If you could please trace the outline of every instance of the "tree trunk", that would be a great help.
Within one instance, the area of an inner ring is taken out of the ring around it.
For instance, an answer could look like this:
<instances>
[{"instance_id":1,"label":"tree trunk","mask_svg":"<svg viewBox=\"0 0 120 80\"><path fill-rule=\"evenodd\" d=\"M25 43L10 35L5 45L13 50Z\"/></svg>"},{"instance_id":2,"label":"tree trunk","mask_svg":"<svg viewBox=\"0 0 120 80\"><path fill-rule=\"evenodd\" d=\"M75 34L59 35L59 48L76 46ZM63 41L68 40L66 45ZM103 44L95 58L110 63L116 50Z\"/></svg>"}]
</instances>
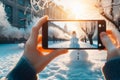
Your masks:
<instances>
[{"instance_id":1,"label":"tree trunk","mask_svg":"<svg viewBox=\"0 0 120 80\"><path fill-rule=\"evenodd\" d=\"M112 17L113 22L114 20L114 18L113 7L114 0L111 1L111 7L110 14Z\"/></svg>"},{"instance_id":2,"label":"tree trunk","mask_svg":"<svg viewBox=\"0 0 120 80\"><path fill-rule=\"evenodd\" d=\"M86 44L87 41L86 36L84 40Z\"/></svg>"},{"instance_id":3,"label":"tree trunk","mask_svg":"<svg viewBox=\"0 0 120 80\"><path fill-rule=\"evenodd\" d=\"M93 45L93 41L91 37L89 40L91 45Z\"/></svg>"},{"instance_id":4,"label":"tree trunk","mask_svg":"<svg viewBox=\"0 0 120 80\"><path fill-rule=\"evenodd\" d=\"M92 35L90 34L89 33L88 37L90 44L93 45Z\"/></svg>"}]
</instances>

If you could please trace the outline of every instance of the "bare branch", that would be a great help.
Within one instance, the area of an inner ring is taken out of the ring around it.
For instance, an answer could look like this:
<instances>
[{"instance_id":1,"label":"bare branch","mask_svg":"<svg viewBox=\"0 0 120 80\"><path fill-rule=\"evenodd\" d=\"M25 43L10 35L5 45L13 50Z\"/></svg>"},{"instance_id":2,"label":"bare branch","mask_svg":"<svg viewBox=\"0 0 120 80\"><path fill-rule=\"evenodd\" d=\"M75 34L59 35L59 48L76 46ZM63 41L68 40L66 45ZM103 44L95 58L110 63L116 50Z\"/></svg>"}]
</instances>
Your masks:
<instances>
[{"instance_id":1,"label":"bare branch","mask_svg":"<svg viewBox=\"0 0 120 80\"><path fill-rule=\"evenodd\" d=\"M88 35L88 31L87 27L81 27L82 31L87 35ZM85 29L84 30L84 28L85 28Z\"/></svg>"},{"instance_id":2,"label":"bare branch","mask_svg":"<svg viewBox=\"0 0 120 80\"><path fill-rule=\"evenodd\" d=\"M86 33L86 29L85 31L83 27L81 27L82 31L85 33Z\"/></svg>"},{"instance_id":3,"label":"bare branch","mask_svg":"<svg viewBox=\"0 0 120 80\"><path fill-rule=\"evenodd\" d=\"M117 28L118 28L118 25L111 19L105 14L103 14L105 13L101 14L104 18L110 22Z\"/></svg>"},{"instance_id":4,"label":"bare branch","mask_svg":"<svg viewBox=\"0 0 120 80\"><path fill-rule=\"evenodd\" d=\"M115 28L118 28L119 26L114 22L113 18L114 17L112 11L113 11L112 9L114 8L111 8L111 11L110 14L111 14L112 18L108 17L107 14L105 13L103 8L106 8L104 7L100 4L102 0L98 0L98 4L94 6L100 10L100 13L104 18L110 22L115 26ZM109 8L110 6L117 6L115 4L113 4L114 1L112 0L112 5L109 5ZM117 5L118 5L118 4ZM108 6L107 6L108 7Z\"/></svg>"}]
</instances>

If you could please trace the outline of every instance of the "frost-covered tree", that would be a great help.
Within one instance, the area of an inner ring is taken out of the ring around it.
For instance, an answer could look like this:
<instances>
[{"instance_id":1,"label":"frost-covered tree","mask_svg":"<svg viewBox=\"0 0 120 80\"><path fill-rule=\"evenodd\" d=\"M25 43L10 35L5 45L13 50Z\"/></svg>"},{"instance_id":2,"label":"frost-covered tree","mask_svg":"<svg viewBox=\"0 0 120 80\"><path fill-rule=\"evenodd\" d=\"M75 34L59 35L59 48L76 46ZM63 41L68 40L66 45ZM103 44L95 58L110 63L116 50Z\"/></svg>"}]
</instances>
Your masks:
<instances>
[{"instance_id":1,"label":"frost-covered tree","mask_svg":"<svg viewBox=\"0 0 120 80\"><path fill-rule=\"evenodd\" d=\"M5 9L3 4L2 3L1 1L0 4L0 37L13 38L18 38L18 39L22 37L22 33L15 27L12 27L8 20L7 21L8 17L6 15Z\"/></svg>"},{"instance_id":2,"label":"frost-covered tree","mask_svg":"<svg viewBox=\"0 0 120 80\"><path fill-rule=\"evenodd\" d=\"M2 3L0 1L0 35L2 35L2 29L6 27L6 26L10 26L9 22L7 21L7 17Z\"/></svg>"},{"instance_id":3,"label":"frost-covered tree","mask_svg":"<svg viewBox=\"0 0 120 80\"><path fill-rule=\"evenodd\" d=\"M93 45L93 38L96 28L95 24L93 22L89 22L89 25L86 21L85 26L82 26L81 28L82 30L86 35L91 45ZM90 28L90 26L91 26L91 27ZM86 39L86 38L85 37L85 39ZM86 41L85 40L85 42L86 42Z\"/></svg>"},{"instance_id":4,"label":"frost-covered tree","mask_svg":"<svg viewBox=\"0 0 120 80\"><path fill-rule=\"evenodd\" d=\"M119 23L120 15L120 7L119 9L120 5L120 1L118 0L98 0L98 4L97 2L96 6L99 10L101 15L107 20L110 22L120 31L120 23L119 25L120 21Z\"/></svg>"},{"instance_id":5,"label":"frost-covered tree","mask_svg":"<svg viewBox=\"0 0 120 80\"><path fill-rule=\"evenodd\" d=\"M28 20L26 21L30 23L25 25L27 26L25 27L28 27L24 30L25 29L19 29L16 27L11 25L8 20L7 13L5 11L5 7L3 3L1 1L0 4L0 37L11 38L15 38L20 39L21 38L28 39L28 38L30 35L31 30L34 25L35 25L36 21L40 20L39 19L39 17L34 17L33 15L32 20L33 21L30 21L31 15L26 18ZM26 15L26 10L25 13Z\"/></svg>"}]
</instances>

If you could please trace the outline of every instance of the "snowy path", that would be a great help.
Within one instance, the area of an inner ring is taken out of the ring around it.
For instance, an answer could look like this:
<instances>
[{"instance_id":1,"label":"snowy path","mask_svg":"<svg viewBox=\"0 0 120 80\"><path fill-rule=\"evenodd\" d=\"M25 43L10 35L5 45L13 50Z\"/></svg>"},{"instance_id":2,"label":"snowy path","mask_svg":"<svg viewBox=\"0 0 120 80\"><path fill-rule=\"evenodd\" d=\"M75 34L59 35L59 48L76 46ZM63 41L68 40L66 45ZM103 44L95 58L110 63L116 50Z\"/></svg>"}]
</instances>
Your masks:
<instances>
[{"instance_id":1,"label":"snowy path","mask_svg":"<svg viewBox=\"0 0 120 80\"><path fill-rule=\"evenodd\" d=\"M101 68L103 65L105 61L105 58L106 56L104 52L99 52L96 50L80 51L82 50L71 50L66 54L62 55L56 58L49 64L48 65L39 75L40 79L37 80L104 80L103 77L101 70ZM3 76L4 78L9 72L16 64L18 60L19 60L23 53L23 50L25 49L19 48L21 47L17 44L2 44L4 45L0 45L0 52L0 80ZM78 54L77 54L79 51L79 61L78 58Z\"/></svg>"},{"instance_id":2,"label":"snowy path","mask_svg":"<svg viewBox=\"0 0 120 80\"><path fill-rule=\"evenodd\" d=\"M58 42L54 43L51 41L49 41L49 44L51 44L47 47L52 48L70 48L69 45L70 45L70 41ZM91 45L88 43L81 42L79 41L80 48L96 48L96 46Z\"/></svg>"}]
</instances>

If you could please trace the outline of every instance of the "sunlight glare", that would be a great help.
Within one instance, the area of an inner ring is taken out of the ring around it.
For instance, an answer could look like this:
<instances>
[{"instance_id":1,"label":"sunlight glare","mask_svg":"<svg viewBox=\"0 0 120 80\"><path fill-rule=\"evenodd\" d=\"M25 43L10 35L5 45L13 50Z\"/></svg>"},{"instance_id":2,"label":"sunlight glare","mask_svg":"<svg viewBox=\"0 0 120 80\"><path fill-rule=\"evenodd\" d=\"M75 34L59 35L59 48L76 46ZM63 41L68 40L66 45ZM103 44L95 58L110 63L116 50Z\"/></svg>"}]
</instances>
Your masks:
<instances>
[{"instance_id":1,"label":"sunlight glare","mask_svg":"<svg viewBox=\"0 0 120 80\"><path fill-rule=\"evenodd\" d=\"M75 19L95 19L98 18L96 19L101 18L100 14L99 13L95 7L94 5L96 4L96 0L61 0L61 5L63 6L65 10L67 10L70 15L71 16L73 16L70 18Z\"/></svg>"},{"instance_id":2,"label":"sunlight glare","mask_svg":"<svg viewBox=\"0 0 120 80\"><path fill-rule=\"evenodd\" d=\"M75 15L76 19L82 17L85 13L86 15L86 6L83 4L77 3L79 4L73 4L75 5L71 8L74 15Z\"/></svg>"}]
</instances>

